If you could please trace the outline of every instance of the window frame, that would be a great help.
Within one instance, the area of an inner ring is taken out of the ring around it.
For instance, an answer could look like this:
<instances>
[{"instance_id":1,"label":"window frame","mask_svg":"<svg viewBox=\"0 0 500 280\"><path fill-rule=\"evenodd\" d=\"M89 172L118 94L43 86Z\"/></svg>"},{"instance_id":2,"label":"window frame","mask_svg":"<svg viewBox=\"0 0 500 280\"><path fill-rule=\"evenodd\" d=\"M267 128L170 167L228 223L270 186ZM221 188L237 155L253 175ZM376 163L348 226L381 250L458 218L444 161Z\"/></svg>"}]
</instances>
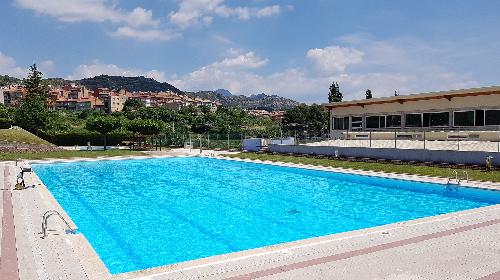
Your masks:
<instances>
[{"instance_id":1,"label":"window frame","mask_svg":"<svg viewBox=\"0 0 500 280\"><path fill-rule=\"evenodd\" d=\"M423 123L423 113L421 112L419 113L405 113L404 129L405 128L424 128ZM409 115L420 115L420 126L408 126L407 123L407 116Z\"/></svg>"},{"instance_id":2,"label":"window frame","mask_svg":"<svg viewBox=\"0 0 500 280\"><path fill-rule=\"evenodd\" d=\"M348 119L347 126L350 126L349 125L349 117L347 116L336 116L332 117L332 130L347 130L350 128L348 127L346 128L346 118ZM337 119L341 120L341 123L343 128L336 129L335 126L335 120Z\"/></svg>"},{"instance_id":3,"label":"window frame","mask_svg":"<svg viewBox=\"0 0 500 280\"><path fill-rule=\"evenodd\" d=\"M453 127L465 128L476 127L475 122L476 124L476 110L472 109L467 109L469 110L465 110L453 111ZM459 113L470 112L472 111L474 113L473 124L472 126L468 126L458 125L455 124L455 113ZM484 115L483 113L483 117L484 119Z\"/></svg>"},{"instance_id":4,"label":"window frame","mask_svg":"<svg viewBox=\"0 0 500 280\"><path fill-rule=\"evenodd\" d=\"M422 114L421 120L422 124L421 128L445 128L450 127L450 123L449 119L450 115L450 111L432 111L428 112L424 112L420 113ZM448 113L448 125L443 125L435 126L431 125L431 120L432 114L441 114L444 113ZM429 119L429 126L424 126L424 114L430 114Z\"/></svg>"},{"instance_id":5,"label":"window frame","mask_svg":"<svg viewBox=\"0 0 500 280\"><path fill-rule=\"evenodd\" d=\"M350 126L351 130L363 130L364 128L363 124L364 122L363 116L350 116ZM359 118L362 120L354 122L353 122L353 118ZM356 124L361 124L361 126L359 127L353 125Z\"/></svg>"},{"instance_id":6,"label":"window frame","mask_svg":"<svg viewBox=\"0 0 500 280\"><path fill-rule=\"evenodd\" d=\"M386 123L385 128L390 128L388 129L397 128L402 128L403 126L403 115L402 113L400 114L386 114L386 119L385 117ZM389 116L399 116L400 118L400 125L398 126L388 126L387 124L387 120Z\"/></svg>"},{"instance_id":7,"label":"window frame","mask_svg":"<svg viewBox=\"0 0 500 280\"><path fill-rule=\"evenodd\" d=\"M484 126L493 127L500 126L500 122L499 124L487 124L486 121L486 112L489 111L499 111L500 113L500 109L484 109Z\"/></svg>"},{"instance_id":8,"label":"window frame","mask_svg":"<svg viewBox=\"0 0 500 280\"><path fill-rule=\"evenodd\" d=\"M382 115L366 115L365 118L365 125L366 129L372 130L375 129L385 129L386 127L386 115L380 114ZM377 123L378 123L378 127L369 127L368 124L368 119L372 117L376 117L378 118ZM382 125L383 123L383 127Z\"/></svg>"}]
</instances>

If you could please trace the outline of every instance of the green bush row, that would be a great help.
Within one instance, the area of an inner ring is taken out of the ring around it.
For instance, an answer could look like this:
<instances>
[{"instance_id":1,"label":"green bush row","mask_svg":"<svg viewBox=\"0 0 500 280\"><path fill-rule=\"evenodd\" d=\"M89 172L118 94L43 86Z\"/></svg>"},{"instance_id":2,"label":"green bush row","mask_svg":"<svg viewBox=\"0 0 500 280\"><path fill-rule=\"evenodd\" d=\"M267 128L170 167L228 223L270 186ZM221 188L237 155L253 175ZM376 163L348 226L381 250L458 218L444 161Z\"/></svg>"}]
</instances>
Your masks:
<instances>
[{"instance_id":1,"label":"green bush row","mask_svg":"<svg viewBox=\"0 0 500 280\"><path fill-rule=\"evenodd\" d=\"M71 132L57 133L47 134L43 135L44 139L56 145L61 146L72 146L76 145L83 146L89 142L93 145L99 146L104 144L104 140L102 135L96 132L84 131L69 131ZM112 132L107 135L107 145L114 146L120 144L124 141L129 140L133 135L129 132Z\"/></svg>"},{"instance_id":2,"label":"green bush row","mask_svg":"<svg viewBox=\"0 0 500 280\"><path fill-rule=\"evenodd\" d=\"M12 120L5 118L0 118L0 129L8 129L13 125Z\"/></svg>"}]
</instances>

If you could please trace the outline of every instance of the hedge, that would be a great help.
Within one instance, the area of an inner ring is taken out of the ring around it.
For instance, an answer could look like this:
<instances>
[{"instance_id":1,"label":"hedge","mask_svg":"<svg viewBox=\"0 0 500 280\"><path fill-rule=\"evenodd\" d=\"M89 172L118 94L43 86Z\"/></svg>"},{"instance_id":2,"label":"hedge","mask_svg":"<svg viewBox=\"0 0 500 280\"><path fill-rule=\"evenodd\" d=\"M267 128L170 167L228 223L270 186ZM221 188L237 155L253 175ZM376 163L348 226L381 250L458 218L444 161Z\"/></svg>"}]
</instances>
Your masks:
<instances>
[{"instance_id":1,"label":"hedge","mask_svg":"<svg viewBox=\"0 0 500 280\"><path fill-rule=\"evenodd\" d=\"M75 146L73 145L85 146L90 141L91 145L100 146L104 144L103 142L104 140L102 135L96 132L84 131L71 131L71 132L51 134L42 135L44 139L56 145L61 146ZM113 132L107 135L107 145L114 146L120 144L124 141L130 139L133 135L127 132Z\"/></svg>"},{"instance_id":2,"label":"hedge","mask_svg":"<svg viewBox=\"0 0 500 280\"><path fill-rule=\"evenodd\" d=\"M7 129L11 128L12 124L12 121L10 119L4 118L0 118L0 129Z\"/></svg>"}]
</instances>

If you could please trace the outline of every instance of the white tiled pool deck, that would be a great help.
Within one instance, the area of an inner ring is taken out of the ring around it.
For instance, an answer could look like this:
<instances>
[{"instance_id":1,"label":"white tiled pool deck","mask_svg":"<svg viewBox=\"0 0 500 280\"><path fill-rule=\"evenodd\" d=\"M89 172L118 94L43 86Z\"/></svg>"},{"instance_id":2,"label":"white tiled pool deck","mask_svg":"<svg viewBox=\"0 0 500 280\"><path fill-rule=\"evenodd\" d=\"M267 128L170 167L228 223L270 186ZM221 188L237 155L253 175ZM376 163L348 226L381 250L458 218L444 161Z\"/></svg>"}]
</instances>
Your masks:
<instances>
[{"instance_id":1,"label":"white tiled pool deck","mask_svg":"<svg viewBox=\"0 0 500 280\"><path fill-rule=\"evenodd\" d=\"M74 226L71 220L35 174L25 174L27 186L34 186L22 191L13 191L17 170L13 163L0 163L1 185L0 199L4 202L0 210L4 223L0 230L2 245L0 264L1 280L8 279L144 279L156 280L165 279L500 279L500 205L486 207L404 222L287 243L139 271L115 275L111 275L83 235L79 234L66 234L61 222L55 218L50 220L50 235L45 239L40 239L41 221L43 213L48 210L57 210ZM272 164L324 170L445 183L446 179L396 174L389 174L280 163L259 162L263 164ZM6 265L8 256L12 256L5 233L10 231L6 206L12 205L15 229L15 255L17 259L17 275ZM500 190L500 184L471 182L463 185Z\"/></svg>"}]
</instances>

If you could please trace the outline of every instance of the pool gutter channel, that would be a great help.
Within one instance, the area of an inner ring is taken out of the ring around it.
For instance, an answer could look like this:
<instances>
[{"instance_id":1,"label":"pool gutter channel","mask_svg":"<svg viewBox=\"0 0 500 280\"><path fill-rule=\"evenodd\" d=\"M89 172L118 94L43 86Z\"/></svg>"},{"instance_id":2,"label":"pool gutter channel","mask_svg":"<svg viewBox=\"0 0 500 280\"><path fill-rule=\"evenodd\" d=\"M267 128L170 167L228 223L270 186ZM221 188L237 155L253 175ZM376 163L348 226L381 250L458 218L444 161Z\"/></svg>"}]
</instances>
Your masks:
<instances>
[{"instance_id":1,"label":"pool gutter channel","mask_svg":"<svg viewBox=\"0 0 500 280\"><path fill-rule=\"evenodd\" d=\"M226 254L148 269L112 275L111 274L83 234L72 234L65 237L71 239L71 243L75 253L80 261L80 265L85 272L89 279L130 279L160 275L175 274L184 275L196 273L208 275L214 274L214 269L221 266L226 267L239 262L253 263L245 269L261 269L259 262L265 267L271 264L278 265L271 260L294 259L303 257L310 258L311 256L302 252L311 250L318 254L317 246L364 238L371 236L370 241L373 237L380 238L396 237L394 232L402 232L402 236L414 231L416 235L423 234L420 230L414 230L425 225L433 224L437 228L448 228L461 225L500 217L500 204L479 208L401 222L370 228L318 237ZM247 162L297 168L352 174L364 175L413 181L435 183L445 186L448 179L443 178L403 174L356 170L280 162L253 160L216 156L217 159ZM33 182L36 186L33 190L39 192L39 196L50 209L59 211L68 221L72 227L77 227L36 174L28 175L27 183ZM44 161L36 160L26 162L28 163L55 163L85 161L114 160L157 158L165 158L173 156L126 156L120 157L87 159L55 160ZM459 187L466 187L490 190L500 190L500 183L470 181L461 183ZM245 273L244 269L236 269L237 275ZM473 217L470 221L463 221L467 217ZM249 262L253 258L259 259L259 261ZM59 222L52 221L52 225L59 224ZM268 260L262 264L263 259ZM478 214L482 217L474 217Z\"/></svg>"}]
</instances>

